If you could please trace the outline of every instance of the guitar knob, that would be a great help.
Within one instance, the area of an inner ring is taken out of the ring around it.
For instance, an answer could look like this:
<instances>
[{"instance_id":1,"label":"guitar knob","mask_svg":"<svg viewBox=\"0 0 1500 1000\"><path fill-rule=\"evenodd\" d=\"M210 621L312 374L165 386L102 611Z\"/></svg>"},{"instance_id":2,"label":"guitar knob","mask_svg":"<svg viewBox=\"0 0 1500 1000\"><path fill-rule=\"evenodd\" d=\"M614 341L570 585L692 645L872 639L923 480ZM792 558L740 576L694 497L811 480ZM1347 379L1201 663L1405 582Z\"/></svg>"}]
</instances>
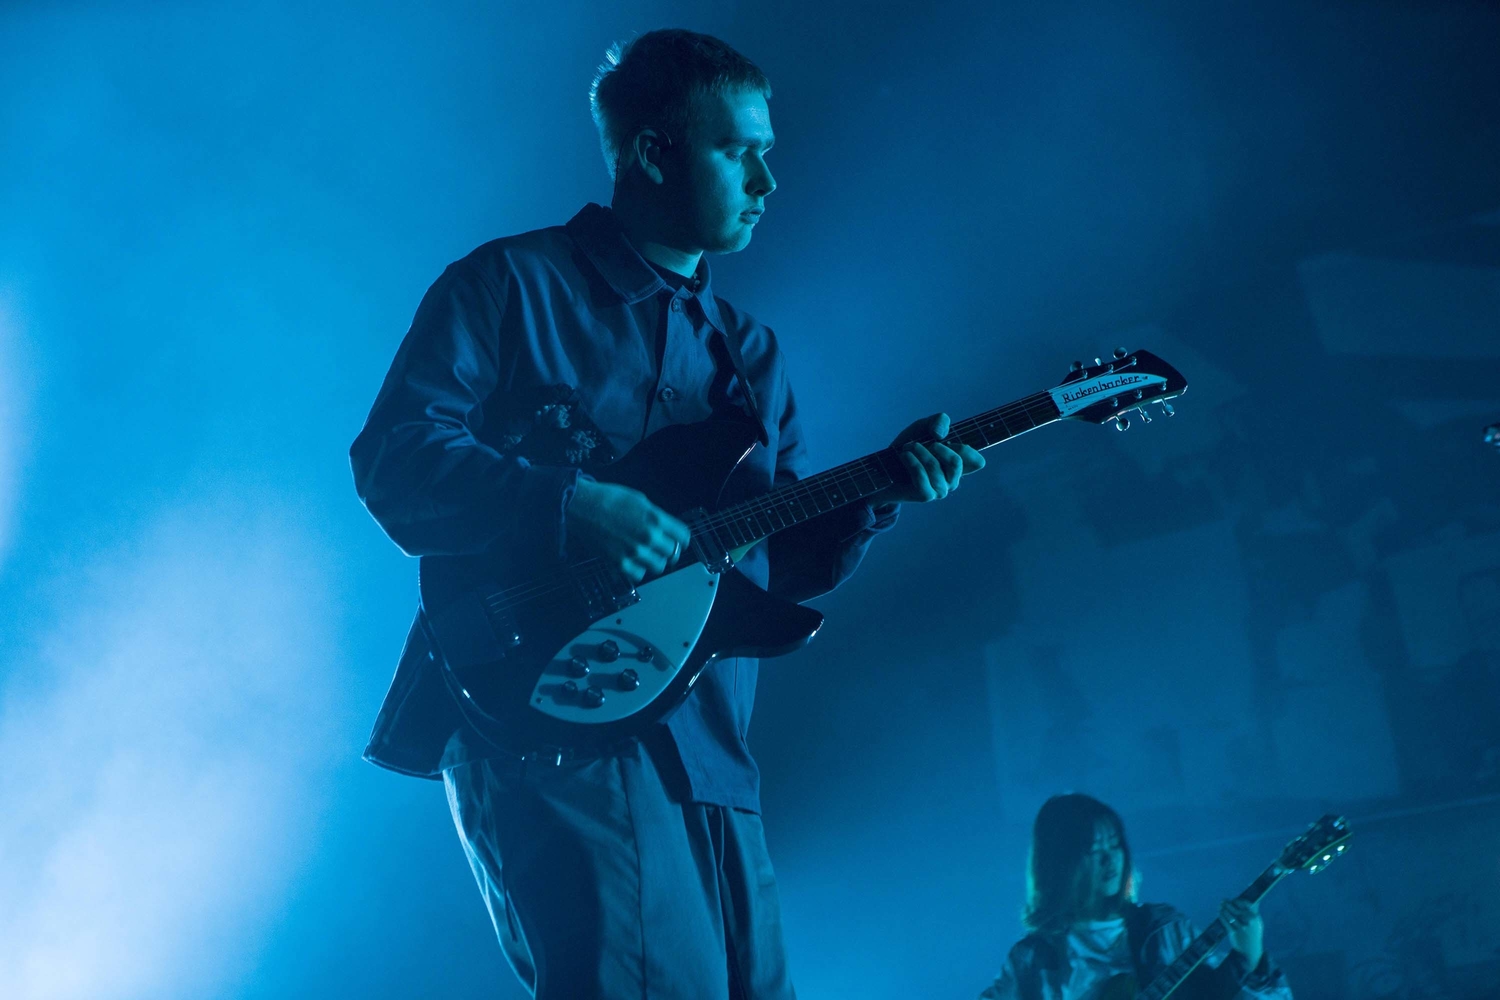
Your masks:
<instances>
[{"instance_id":1,"label":"guitar knob","mask_svg":"<svg viewBox=\"0 0 1500 1000\"><path fill-rule=\"evenodd\" d=\"M626 691L631 691L637 689L640 684L640 679L635 670L627 668L618 675L617 682L620 689Z\"/></svg>"},{"instance_id":2,"label":"guitar knob","mask_svg":"<svg viewBox=\"0 0 1500 1000\"><path fill-rule=\"evenodd\" d=\"M596 655L598 659L604 662L613 662L619 659L620 655L620 650L618 644L612 640L606 640L599 644Z\"/></svg>"},{"instance_id":3,"label":"guitar knob","mask_svg":"<svg viewBox=\"0 0 1500 1000\"><path fill-rule=\"evenodd\" d=\"M570 700L578 695L579 689L578 685L574 681L570 680L565 682L561 686L561 694L563 699Z\"/></svg>"},{"instance_id":4,"label":"guitar knob","mask_svg":"<svg viewBox=\"0 0 1500 1000\"><path fill-rule=\"evenodd\" d=\"M635 659L643 663L648 663L652 662L655 656L655 650L650 645L642 645L634 654Z\"/></svg>"},{"instance_id":5,"label":"guitar knob","mask_svg":"<svg viewBox=\"0 0 1500 1000\"><path fill-rule=\"evenodd\" d=\"M601 689L593 687L589 687L582 692L582 703L585 708L598 708L605 702L604 694Z\"/></svg>"},{"instance_id":6,"label":"guitar knob","mask_svg":"<svg viewBox=\"0 0 1500 1000\"><path fill-rule=\"evenodd\" d=\"M582 678L588 676L590 669L588 664L581 656L573 656L568 662L566 668L567 673L574 678Z\"/></svg>"}]
</instances>

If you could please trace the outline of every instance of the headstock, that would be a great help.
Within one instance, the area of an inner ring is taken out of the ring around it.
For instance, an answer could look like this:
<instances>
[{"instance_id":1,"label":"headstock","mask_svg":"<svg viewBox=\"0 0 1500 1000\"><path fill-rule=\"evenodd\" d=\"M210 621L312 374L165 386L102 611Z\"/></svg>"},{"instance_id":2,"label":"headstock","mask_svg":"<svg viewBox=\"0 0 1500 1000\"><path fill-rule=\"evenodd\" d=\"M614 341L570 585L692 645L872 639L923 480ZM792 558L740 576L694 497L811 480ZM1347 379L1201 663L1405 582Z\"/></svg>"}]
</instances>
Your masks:
<instances>
[{"instance_id":1,"label":"headstock","mask_svg":"<svg viewBox=\"0 0 1500 1000\"><path fill-rule=\"evenodd\" d=\"M1187 387L1186 379L1173 367L1149 352L1116 349L1113 361L1106 362L1096 358L1093 367L1075 361L1072 372L1055 388L1049 391L1061 417L1081 419L1100 424L1113 420L1117 428L1123 431L1130 426L1129 412L1134 411L1146 423L1152 419L1146 411L1146 404L1160 404L1163 415L1172 416L1175 412L1167 401L1184 393Z\"/></svg>"},{"instance_id":2,"label":"headstock","mask_svg":"<svg viewBox=\"0 0 1500 1000\"><path fill-rule=\"evenodd\" d=\"M1349 824L1342 816L1326 815L1310 826L1306 832L1286 845L1277 861L1280 866L1289 870L1304 868L1315 874L1343 854L1347 846L1346 842L1352 834Z\"/></svg>"}]
</instances>

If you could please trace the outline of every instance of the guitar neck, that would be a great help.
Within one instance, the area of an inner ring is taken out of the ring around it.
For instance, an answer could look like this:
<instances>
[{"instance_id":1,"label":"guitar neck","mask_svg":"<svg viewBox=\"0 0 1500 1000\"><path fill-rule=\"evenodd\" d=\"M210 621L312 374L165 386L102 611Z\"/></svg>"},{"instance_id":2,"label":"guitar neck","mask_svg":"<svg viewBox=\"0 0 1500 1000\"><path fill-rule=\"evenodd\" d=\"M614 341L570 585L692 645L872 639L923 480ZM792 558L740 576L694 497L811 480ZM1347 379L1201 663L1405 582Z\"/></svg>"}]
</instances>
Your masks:
<instances>
[{"instance_id":1,"label":"guitar neck","mask_svg":"<svg viewBox=\"0 0 1500 1000\"><path fill-rule=\"evenodd\" d=\"M757 497L719 510L694 526L695 533L710 532L722 551L742 550L775 533L825 513L872 497L908 475L895 449L884 449L843 465L797 481ZM975 416L952 423L944 444L966 444L980 451L1062 418L1049 393L1043 391Z\"/></svg>"},{"instance_id":2,"label":"guitar neck","mask_svg":"<svg viewBox=\"0 0 1500 1000\"><path fill-rule=\"evenodd\" d=\"M1163 1000L1175 991L1182 983L1227 936L1228 931L1222 921L1215 918L1171 964L1154 978L1148 986L1137 994L1136 1000ZM1266 869L1238 898L1255 904L1268 893L1273 886L1290 872L1278 863Z\"/></svg>"}]
</instances>

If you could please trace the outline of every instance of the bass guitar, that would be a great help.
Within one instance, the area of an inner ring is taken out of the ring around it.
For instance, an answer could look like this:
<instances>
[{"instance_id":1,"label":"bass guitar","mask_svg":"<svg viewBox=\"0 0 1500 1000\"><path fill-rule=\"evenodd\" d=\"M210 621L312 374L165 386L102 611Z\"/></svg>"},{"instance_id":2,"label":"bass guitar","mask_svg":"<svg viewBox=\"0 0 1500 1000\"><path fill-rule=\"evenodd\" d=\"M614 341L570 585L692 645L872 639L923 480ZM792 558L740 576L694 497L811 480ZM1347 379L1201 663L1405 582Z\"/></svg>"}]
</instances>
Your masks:
<instances>
[{"instance_id":1,"label":"bass guitar","mask_svg":"<svg viewBox=\"0 0 1500 1000\"><path fill-rule=\"evenodd\" d=\"M907 475L889 448L741 502L719 506L720 493L730 474L757 443L753 427L734 421L712 421L662 428L596 475L598 479L632 487L689 526L693 540L671 571L636 586L597 558L529 567L506 566L487 556L424 556L419 564L421 605L430 641L462 709L484 734L508 752L557 759L595 754L661 720L684 699L705 667L721 656L779 656L808 644L823 623L822 614L764 592L733 568L750 548L774 533L878 493ZM984 449L1065 418L1128 427L1132 416L1149 422L1146 404L1159 404L1164 415L1188 384L1179 372L1148 351L1120 352L1109 362L1077 363L1061 384L953 424L946 440Z\"/></svg>"},{"instance_id":2,"label":"bass guitar","mask_svg":"<svg viewBox=\"0 0 1500 1000\"><path fill-rule=\"evenodd\" d=\"M1292 872L1300 870L1317 873L1343 854L1352 832L1347 821L1341 816L1325 815L1309 827L1307 831L1286 845L1276 860L1240 894L1239 899L1257 904L1275 885ZM1228 928L1217 917L1167 968L1163 970L1144 988L1138 988L1135 977L1128 974L1116 975L1106 982L1099 996L1100 1000L1166 1000L1228 935Z\"/></svg>"}]
</instances>

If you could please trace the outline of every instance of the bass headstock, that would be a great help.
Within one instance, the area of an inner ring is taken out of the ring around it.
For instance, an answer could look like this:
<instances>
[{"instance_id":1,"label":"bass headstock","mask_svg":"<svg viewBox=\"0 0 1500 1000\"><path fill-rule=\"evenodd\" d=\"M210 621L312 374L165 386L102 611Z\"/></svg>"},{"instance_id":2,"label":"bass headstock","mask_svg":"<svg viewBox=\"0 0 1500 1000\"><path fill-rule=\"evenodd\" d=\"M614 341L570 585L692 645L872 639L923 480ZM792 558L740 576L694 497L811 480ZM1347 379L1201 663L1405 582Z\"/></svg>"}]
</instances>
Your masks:
<instances>
[{"instance_id":1,"label":"bass headstock","mask_svg":"<svg viewBox=\"0 0 1500 1000\"><path fill-rule=\"evenodd\" d=\"M1159 404L1163 415L1171 417L1175 412L1168 401L1183 394L1187 387L1186 379L1174 367L1149 352L1117 349L1111 362L1096 358L1092 367L1076 361L1069 375L1056 387L1049 391L1061 417L1079 419L1101 424L1111 420L1122 431L1130 427L1132 411L1148 424L1152 419L1145 409L1148 404Z\"/></svg>"},{"instance_id":2,"label":"bass headstock","mask_svg":"<svg viewBox=\"0 0 1500 1000\"><path fill-rule=\"evenodd\" d=\"M1353 834L1345 817L1328 814L1310 826L1306 832L1286 845L1278 860L1279 865L1287 870L1305 869L1311 873L1315 873L1325 868L1345 852L1348 840Z\"/></svg>"}]
</instances>

